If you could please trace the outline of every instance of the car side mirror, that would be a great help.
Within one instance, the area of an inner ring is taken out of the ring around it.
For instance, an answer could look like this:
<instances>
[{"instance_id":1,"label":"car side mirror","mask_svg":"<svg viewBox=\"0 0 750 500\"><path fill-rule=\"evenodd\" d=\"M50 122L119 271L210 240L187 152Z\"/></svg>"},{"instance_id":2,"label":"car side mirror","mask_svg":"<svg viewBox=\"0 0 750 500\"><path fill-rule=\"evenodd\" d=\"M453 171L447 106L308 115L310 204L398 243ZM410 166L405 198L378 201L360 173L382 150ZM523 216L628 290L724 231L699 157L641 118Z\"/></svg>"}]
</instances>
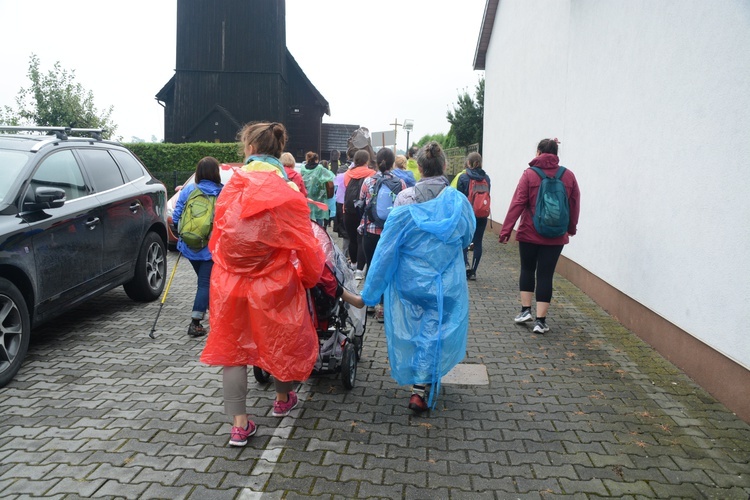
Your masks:
<instances>
[{"instance_id":1,"label":"car side mirror","mask_svg":"<svg viewBox=\"0 0 750 500\"><path fill-rule=\"evenodd\" d=\"M66 193L63 189L51 187L38 187L34 192L34 200L24 204L26 209L35 210L40 210L51 208L58 208L63 206L66 200Z\"/></svg>"}]
</instances>

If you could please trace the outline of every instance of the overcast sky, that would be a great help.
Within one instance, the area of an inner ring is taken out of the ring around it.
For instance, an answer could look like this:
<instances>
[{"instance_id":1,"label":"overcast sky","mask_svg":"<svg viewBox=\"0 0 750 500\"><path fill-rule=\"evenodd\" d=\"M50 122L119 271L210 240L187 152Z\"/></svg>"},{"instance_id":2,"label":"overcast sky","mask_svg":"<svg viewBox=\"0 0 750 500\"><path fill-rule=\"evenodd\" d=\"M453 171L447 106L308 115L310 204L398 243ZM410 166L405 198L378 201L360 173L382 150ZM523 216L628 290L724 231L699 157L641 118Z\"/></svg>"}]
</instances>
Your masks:
<instances>
[{"instance_id":1,"label":"overcast sky","mask_svg":"<svg viewBox=\"0 0 750 500\"><path fill-rule=\"evenodd\" d=\"M444 117L464 89L472 94L482 72L474 71L472 65L486 0L380 0L373 2L346 0L286 0L287 46L310 80L330 103L331 116L324 116L324 123L362 124L374 132L392 129L391 122L414 119L411 142L427 134L449 131L450 125ZM0 53L0 106L9 105L15 108L15 98L20 88L29 86L27 72L31 53L39 55L42 71L47 72L58 60L64 69L75 70L76 81L93 92L98 110L114 106L112 118L118 126L117 135L129 142L133 136L150 141L152 137L163 139L163 110L154 96L174 74L176 31L176 0L133 0L117 3L99 0L35 1L0 0L4 47ZM403 132L399 131L399 144L405 144ZM357 74L357 62L361 62L362 71Z\"/></svg>"}]
</instances>

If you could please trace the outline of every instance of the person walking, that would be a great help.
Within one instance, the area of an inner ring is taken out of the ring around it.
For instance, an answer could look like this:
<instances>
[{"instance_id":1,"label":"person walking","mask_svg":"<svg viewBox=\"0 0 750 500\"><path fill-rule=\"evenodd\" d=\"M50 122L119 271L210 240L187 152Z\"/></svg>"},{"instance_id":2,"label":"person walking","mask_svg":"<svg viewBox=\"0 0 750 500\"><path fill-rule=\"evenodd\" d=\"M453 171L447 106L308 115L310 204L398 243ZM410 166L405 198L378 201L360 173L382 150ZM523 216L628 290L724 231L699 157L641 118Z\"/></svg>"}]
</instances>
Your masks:
<instances>
[{"instance_id":1,"label":"person walking","mask_svg":"<svg viewBox=\"0 0 750 500\"><path fill-rule=\"evenodd\" d=\"M562 167L559 163L557 138L541 140L538 145L536 155L529 163L530 167L524 170L516 189L505 217L499 237L500 243L506 244L519 217L520 221L515 237L518 242L521 267L519 282L521 305L521 311L515 318L515 323L524 323L532 320L531 309L533 297L536 291L536 318L533 329L533 333L544 334L550 330L546 321L553 291L552 287L555 268L564 245L569 242L569 237L576 234L580 208L580 195L579 188L575 175L569 169L565 169L560 179L564 185L569 207L569 221L566 233L556 237L544 237L535 229L534 218L537 202L537 196L543 179L535 168L547 176L554 177Z\"/></svg>"},{"instance_id":2,"label":"person walking","mask_svg":"<svg viewBox=\"0 0 750 500\"><path fill-rule=\"evenodd\" d=\"M393 175L398 177L405 182L407 187L412 187L416 184L416 180L413 173L406 169L407 159L404 155L397 155L395 159L393 171Z\"/></svg>"},{"instance_id":3,"label":"person walking","mask_svg":"<svg viewBox=\"0 0 750 500\"><path fill-rule=\"evenodd\" d=\"M468 290L461 250L468 245L475 230L475 217L467 198L450 186L445 176L446 157L439 144L433 141L421 148L416 155L422 178L415 186L399 192L377 245L361 296L367 306L378 304L381 295L385 294L385 329L391 374L399 385L413 385L408 407L419 414L435 406L441 378L465 357L469 319Z\"/></svg>"},{"instance_id":4,"label":"person walking","mask_svg":"<svg viewBox=\"0 0 750 500\"><path fill-rule=\"evenodd\" d=\"M333 197L333 183L335 176L332 172L318 162L319 158L317 153L310 151L306 154L306 162L301 172L310 199L323 203L327 205L329 199ZM329 219L329 210L310 204L310 218L322 227L326 227L326 220Z\"/></svg>"},{"instance_id":5,"label":"person walking","mask_svg":"<svg viewBox=\"0 0 750 500\"><path fill-rule=\"evenodd\" d=\"M463 249L464 259L467 269L467 279L475 280L478 267L483 252L482 243L489 217L490 190L491 186L489 177L482 168L482 156L476 152L472 152L467 156L464 174L458 175L457 189L466 196L474 210L476 221L476 229L470 247L474 250L471 265L468 260L468 248Z\"/></svg>"},{"instance_id":6,"label":"person walking","mask_svg":"<svg viewBox=\"0 0 750 500\"><path fill-rule=\"evenodd\" d=\"M415 183L416 182L420 181L421 175L416 158L415 158L419 148L412 146L407 152L406 170L410 171L415 179Z\"/></svg>"},{"instance_id":7,"label":"person walking","mask_svg":"<svg viewBox=\"0 0 750 500\"><path fill-rule=\"evenodd\" d=\"M391 200L391 208L393 205L393 201L399 192L407 188L405 182L394 175L393 168L395 156L392 150L388 148L381 148L376 155L376 162L380 171L373 176L365 179L361 189L360 196L365 208L360 229L363 235L363 246L369 273L369 268L386 221L377 216L377 206L384 201L384 197L379 197L379 188L388 190L385 197ZM383 298L375 308L375 318L380 324L384 322ZM384 210L389 207L379 207Z\"/></svg>"},{"instance_id":8,"label":"person walking","mask_svg":"<svg viewBox=\"0 0 750 500\"><path fill-rule=\"evenodd\" d=\"M285 152L279 157L289 180L294 182L300 192L306 197L308 195L304 180L301 174L295 170L296 161L293 155L289 152Z\"/></svg>"},{"instance_id":9,"label":"person walking","mask_svg":"<svg viewBox=\"0 0 750 500\"><path fill-rule=\"evenodd\" d=\"M369 153L365 150L359 150L353 155L354 165L344 175L345 196L344 209L344 219L345 227L349 237L349 243L348 247L351 264L355 267L355 279L359 280L363 279L366 262L362 240L363 236L358 230L363 214L364 206L359 202L361 189L365 179L376 174L368 165L370 161Z\"/></svg>"},{"instance_id":10,"label":"person walking","mask_svg":"<svg viewBox=\"0 0 750 500\"><path fill-rule=\"evenodd\" d=\"M247 367L251 365L261 368L273 376L276 396L273 403L272 416L286 417L299 401L293 389L295 381L306 380L311 373L318 355L318 339L308 307L306 290L317 283L323 271L325 256L311 228L307 199L289 182L279 159L287 139L286 130L281 123L253 123L245 126L239 134L247 160L245 166L236 172L224 188L216 206L215 227L209 245L215 261L211 283L210 332L199 360L205 364L223 367L224 409L232 420L229 446L245 446L258 427L247 415Z\"/></svg>"},{"instance_id":11,"label":"person walking","mask_svg":"<svg viewBox=\"0 0 750 500\"><path fill-rule=\"evenodd\" d=\"M213 264L212 255L207 244L199 248L190 246L180 237L177 244L177 248L188 260L192 266L197 276L197 288L191 315L191 321L187 333L190 337L197 338L206 334L206 330L202 323L209 304L209 287ZM213 157L204 157L198 162L193 183L186 186L181 190L172 215L174 227L178 227L189 199L192 201L191 195L204 195L211 206L215 206L216 199L224 186L221 182L219 161ZM212 223L212 218L209 214L209 222ZM197 189L199 193L193 194Z\"/></svg>"}]
</instances>

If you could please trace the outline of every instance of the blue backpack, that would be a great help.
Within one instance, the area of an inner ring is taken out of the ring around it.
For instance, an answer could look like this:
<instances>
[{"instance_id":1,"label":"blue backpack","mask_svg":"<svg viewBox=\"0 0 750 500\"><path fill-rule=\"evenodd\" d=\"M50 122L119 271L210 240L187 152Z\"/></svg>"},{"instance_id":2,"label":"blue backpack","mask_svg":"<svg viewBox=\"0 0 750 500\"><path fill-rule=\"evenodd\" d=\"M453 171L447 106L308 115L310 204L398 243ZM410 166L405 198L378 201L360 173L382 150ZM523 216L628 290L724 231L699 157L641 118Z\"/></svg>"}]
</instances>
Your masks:
<instances>
[{"instance_id":1,"label":"blue backpack","mask_svg":"<svg viewBox=\"0 0 750 500\"><path fill-rule=\"evenodd\" d=\"M570 216L569 203L565 186L561 179L567 168L561 166L554 177L547 176L539 167L531 167L542 179L537 196L533 220L535 229L542 237L553 238L562 236L567 232Z\"/></svg>"},{"instance_id":2,"label":"blue backpack","mask_svg":"<svg viewBox=\"0 0 750 500\"><path fill-rule=\"evenodd\" d=\"M393 204L397 195L402 189L402 183L399 178L392 176L382 176L376 183L374 189L374 193L366 209L367 218L379 228L383 228L386 220L393 207Z\"/></svg>"}]
</instances>

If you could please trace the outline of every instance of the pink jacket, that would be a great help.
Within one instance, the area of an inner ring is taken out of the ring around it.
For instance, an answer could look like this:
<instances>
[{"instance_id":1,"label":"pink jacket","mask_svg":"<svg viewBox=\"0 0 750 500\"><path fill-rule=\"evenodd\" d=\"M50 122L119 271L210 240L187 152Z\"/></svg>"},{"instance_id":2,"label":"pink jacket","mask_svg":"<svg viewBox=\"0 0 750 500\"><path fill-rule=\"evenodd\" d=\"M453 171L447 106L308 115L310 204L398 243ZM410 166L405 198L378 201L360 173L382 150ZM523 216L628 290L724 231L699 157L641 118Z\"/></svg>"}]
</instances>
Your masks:
<instances>
[{"instance_id":1,"label":"pink jacket","mask_svg":"<svg viewBox=\"0 0 750 500\"><path fill-rule=\"evenodd\" d=\"M566 188L569 202L570 216L568 231L565 235L555 238L547 238L540 235L535 230L533 220L537 195L541 182L540 176L529 167L522 174L511 202L500 233L500 241L509 239L516 222L520 215L520 222L516 234L516 241L547 245L563 245L569 243L569 235L576 235L580 209L580 193L576 178L572 171L568 169L563 175L561 179ZM557 155L544 153L534 158L528 165L539 167L548 175L555 176L559 167L559 159Z\"/></svg>"}]
</instances>

